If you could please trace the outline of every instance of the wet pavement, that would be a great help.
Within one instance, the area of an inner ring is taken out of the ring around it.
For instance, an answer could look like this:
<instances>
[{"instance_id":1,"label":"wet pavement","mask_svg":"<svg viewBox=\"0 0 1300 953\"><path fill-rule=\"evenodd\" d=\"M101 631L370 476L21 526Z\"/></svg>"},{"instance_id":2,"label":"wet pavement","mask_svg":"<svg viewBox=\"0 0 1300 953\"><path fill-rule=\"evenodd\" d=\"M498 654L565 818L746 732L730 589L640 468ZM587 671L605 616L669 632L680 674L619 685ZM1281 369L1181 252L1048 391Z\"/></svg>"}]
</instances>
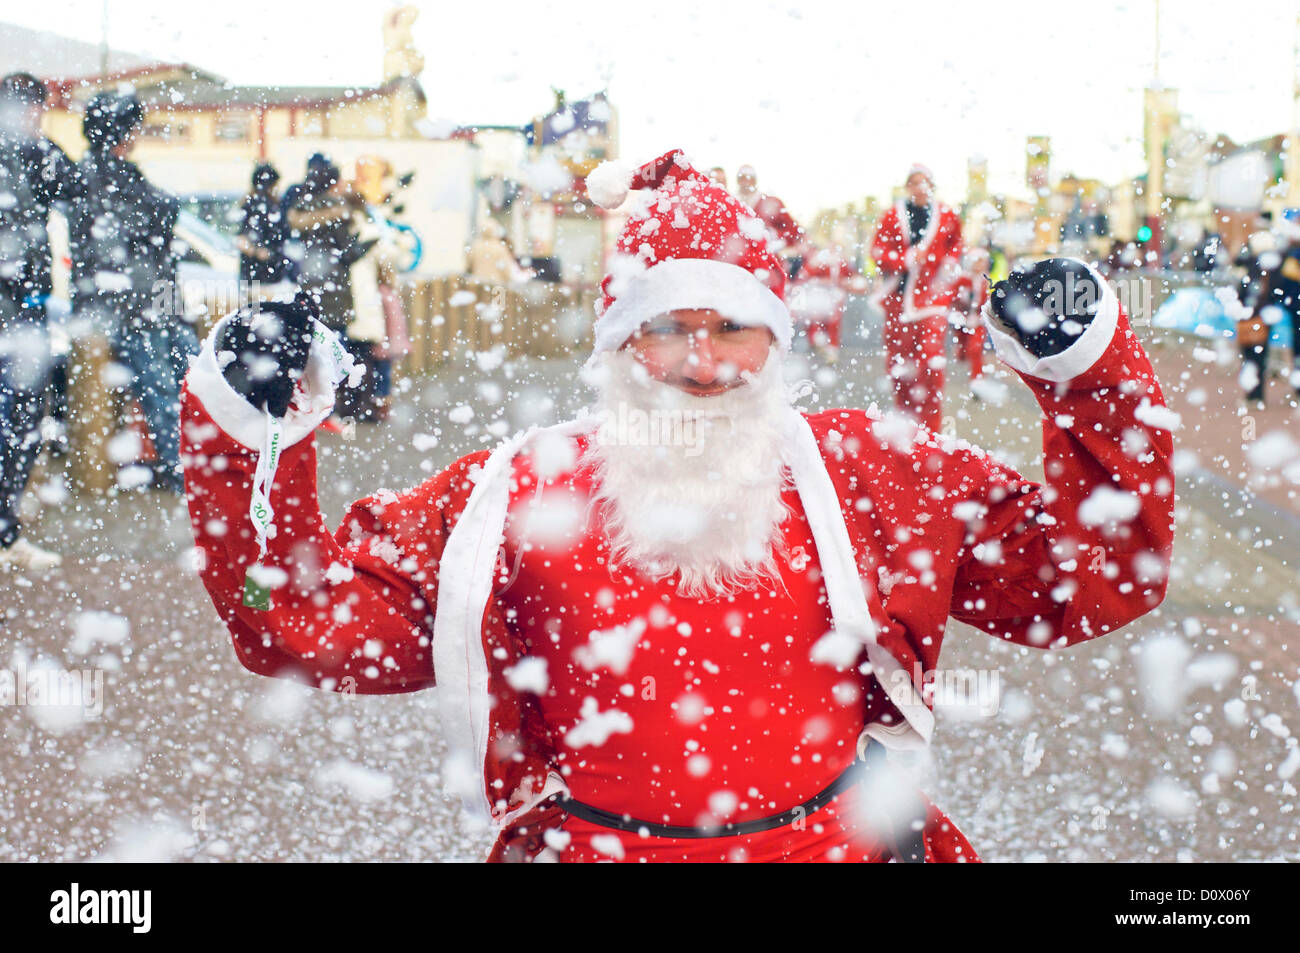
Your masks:
<instances>
[{"instance_id":1,"label":"wet pavement","mask_svg":"<svg viewBox=\"0 0 1300 953\"><path fill-rule=\"evenodd\" d=\"M56 461L45 461L38 475L30 532L35 541L65 553L64 567L46 574L0 573L0 669L39 671L42 665L102 674L102 712L24 706L0 707L0 860L165 859L226 860L475 860L482 845L441 792L439 736L433 694L348 698L253 675L242 668L191 564L189 528L181 501L146 489L89 499L65 493ZM1171 405L1185 416L1179 446L1178 534L1169 597L1158 610L1117 634L1058 653L1015 648L953 623L941 665L996 672L1001 702L995 715L971 719L941 706L927 789L987 860L1300 860L1295 817L1300 657L1300 519L1278 452L1251 455L1230 390L1215 391L1211 365L1177 348L1154 352ZM336 524L349 500L385 485L396 490L417 483L460 455L529 423L563 419L585 399L574 361L523 360L490 370L491 362L457 364L407 386L390 422L321 438L320 481L326 520ZM962 369L952 370L946 411L956 432L1034 474L1040 434L1032 401L1012 375L992 372L982 400L972 399ZM886 399L880 358L859 340L834 369L807 368L820 390L807 406L861 406ZM1255 440L1278 429L1299 436L1295 413L1278 403L1255 420ZM462 405L475 409L470 425L448 424L448 412Z\"/></svg>"}]
</instances>

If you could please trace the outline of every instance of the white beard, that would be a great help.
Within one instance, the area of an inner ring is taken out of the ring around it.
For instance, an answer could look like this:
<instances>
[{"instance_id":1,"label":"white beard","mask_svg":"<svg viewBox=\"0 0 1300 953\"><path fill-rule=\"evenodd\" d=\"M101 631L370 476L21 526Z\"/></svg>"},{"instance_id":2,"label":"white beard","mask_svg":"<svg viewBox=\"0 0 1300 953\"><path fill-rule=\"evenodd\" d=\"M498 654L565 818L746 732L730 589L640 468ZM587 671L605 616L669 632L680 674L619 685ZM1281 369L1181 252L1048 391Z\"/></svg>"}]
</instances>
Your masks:
<instances>
[{"instance_id":1,"label":"white beard","mask_svg":"<svg viewBox=\"0 0 1300 953\"><path fill-rule=\"evenodd\" d=\"M628 351L603 354L597 410L603 420L582 463L594 471L595 504L599 507L611 549L611 567L629 566L656 580L680 573L678 593L697 600L728 595L760 584L781 586L777 558L783 551L779 528L789 513L780 495L791 482L781 454L792 404L781 374L779 349L773 348L757 375L744 375L747 383L716 396L697 397L653 379Z\"/></svg>"}]
</instances>

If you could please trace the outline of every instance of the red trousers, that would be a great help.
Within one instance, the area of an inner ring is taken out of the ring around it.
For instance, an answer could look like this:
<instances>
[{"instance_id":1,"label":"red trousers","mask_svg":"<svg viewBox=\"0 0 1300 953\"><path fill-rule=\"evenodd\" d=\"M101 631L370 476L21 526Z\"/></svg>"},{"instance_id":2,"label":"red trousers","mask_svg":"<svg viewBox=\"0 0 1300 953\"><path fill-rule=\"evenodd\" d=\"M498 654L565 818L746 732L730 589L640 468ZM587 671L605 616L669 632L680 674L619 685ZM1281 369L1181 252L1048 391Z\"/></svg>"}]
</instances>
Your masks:
<instances>
[{"instance_id":1,"label":"red trousers","mask_svg":"<svg viewBox=\"0 0 1300 953\"><path fill-rule=\"evenodd\" d=\"M834 349L840 348L842 319L838 313L823 320L809 322L807 329L807 334L810 341L814 346L828 346Z\"/></svg>"},{"instance_id":2,"label":"red trousers","mask_svg":"<svg viewBox=\"0 0 1300 953\"><path fill-rule=\"evenodd\" d=\"M884 324L884 336L887 372L891 379L896 407L912 416L929 429L939 431L942 427L942 404L944 381L946 319L941 316L928 317L905 323L887 312Z\"/></svg>"},{"instance_id":3,"label":"red trousers","mask_svg":"<svg viewBox=\"0 0 1300 953\"><path fill-rule=\"evenodd\" d=\"M972 382L982 375L983 350L986 331L982 323L974 328L957 328L955 332L957 337L958 348L961 359L968 365Z\"/></svg>"}]
</instances>

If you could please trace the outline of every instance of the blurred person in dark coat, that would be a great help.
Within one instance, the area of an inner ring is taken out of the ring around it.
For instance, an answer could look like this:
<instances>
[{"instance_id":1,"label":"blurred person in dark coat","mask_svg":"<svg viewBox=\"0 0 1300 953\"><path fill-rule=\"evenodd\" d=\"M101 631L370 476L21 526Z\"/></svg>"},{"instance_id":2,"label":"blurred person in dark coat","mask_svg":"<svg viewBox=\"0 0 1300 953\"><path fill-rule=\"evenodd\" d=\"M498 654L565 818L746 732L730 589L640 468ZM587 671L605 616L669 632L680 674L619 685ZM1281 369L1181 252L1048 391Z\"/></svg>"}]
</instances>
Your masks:
<instances>
[{"instance_id":1,"label":"blurred person in dark coat","mask_svg":"<svg viewBox=\"0 0 1300 953\"><path fill-rule=\"evenodd\" d=\"M240 252L240 282L256 282L269 285L287 280L288 271L284 248L288 233L288 224L275 188L280 178L279 172L270 163L260 163L255 166L252 176L250 192L240 205L240 230L236 242Z\"/></svg>"},{"instance_id":2,"label":"blurred person in dark coat","mask_svg":"<svg viewBox=\"0 0 1300 953\"><path fill-rule=\"evenodd\" d=\"M52 289L48 220L52 202L68 200L76 187L75 167L59 147L40 133L47 92L43 83L28 73L13 73L0 80L0 564L35 570L54 568L61 558L22 538L17 508L41 445L40 423L51 366L46 305Z\"/></svg>"},{"instance_id":3,"label":"blurred person in dark coat","mask_svg":"<svg viewBox=\"0 0 1300 953\"><path fill-rule=\"evenodd\" d=\"M356 216L364 210L364 199L343 182L339 168L324 157L312 156L304 180L288 200L286 211L288 223L301 250L297 283L319 309L321 322L339 335L343 344L359 363L367 365L372 361L371 342L352 339L347 328L355 321L356 313L350 269L375 245L375 240L360 241ZM372 382L367 380L360 389L352 389L341 397L337 416L355 418L363 415Z\"/></svg>"},{"instance_id":4,"label":"blurred person in dark coat","mask_svg":"<svg viewBox=\"0 0 1300 953\"><path fill-rule=\"evenodd\" d=\"M88 103L82 127L89 147L77 166L82 188L72 206L69 219L74 304L78 313L108 331L115 357L131 371L130 390L140 403L158 459L157 486L176 492L184 490L179 464L179 395L188 357L198 351L197 335L182 314L176 283L177 258L172 242L180 205L175 197L152 185L128 158L145 115L136 96L100 93Z\"/></svg>"},{"instance_id":5,"label":"blurred person in dark coat","mask_svg":"<svg viewBox=\"0 0 1300 953\"><path fill-rule=\"evenodd\" d=\"M1239 276L1236 289L1239 301L1250 316L1249 320L1238 321L1238 344L1242 359L1242 369L1239 380L1247 401L1262 407L1265 401L1270 330L1261 312L1269 303L1272 275L1280 263L1275 239L1262 218L1260 228L1252 234L1234 259L1234 266Z\"/></svg>"}]
</instances>

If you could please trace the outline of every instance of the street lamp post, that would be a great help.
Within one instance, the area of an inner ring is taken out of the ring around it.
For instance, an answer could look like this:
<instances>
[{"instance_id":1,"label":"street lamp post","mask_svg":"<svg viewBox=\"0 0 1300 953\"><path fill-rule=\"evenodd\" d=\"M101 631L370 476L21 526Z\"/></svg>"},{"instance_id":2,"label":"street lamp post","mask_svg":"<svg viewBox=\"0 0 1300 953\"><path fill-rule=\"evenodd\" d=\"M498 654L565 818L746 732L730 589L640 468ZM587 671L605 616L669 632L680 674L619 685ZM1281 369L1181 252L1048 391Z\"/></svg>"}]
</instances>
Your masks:
<instances>
[{"instance_id":1,"label":"street lamp post","mask_svg":"<svg viewBox=\"0 0 1300 953\"><path fill-rule=\"evenodd\" d=\"M1169 114L1174 105L1176 93L1163 87L1159 78L1160 55L1160 0L1154 0L1155 16L1154 54L1152 79L1144 97L1145 140L1147 157L1147 180L1145 186L1145 223L1149 233L1146 243L1147 249L1159 255L1163 241L1163 224L1165 145L1168 136Z\"/></svg>"},{"instance_id":2,"label":"street lamp post","mask_svg":"<svg viewBox=\"0 0 1300 953\"><path fill-rule=\"evenodd\" d=\"M1298 12L1293 28L1292 95L1292 113L1286 147L1287 207L1292 208L1300 207L1300 12Z\"/></svg>"}]
</instances>

